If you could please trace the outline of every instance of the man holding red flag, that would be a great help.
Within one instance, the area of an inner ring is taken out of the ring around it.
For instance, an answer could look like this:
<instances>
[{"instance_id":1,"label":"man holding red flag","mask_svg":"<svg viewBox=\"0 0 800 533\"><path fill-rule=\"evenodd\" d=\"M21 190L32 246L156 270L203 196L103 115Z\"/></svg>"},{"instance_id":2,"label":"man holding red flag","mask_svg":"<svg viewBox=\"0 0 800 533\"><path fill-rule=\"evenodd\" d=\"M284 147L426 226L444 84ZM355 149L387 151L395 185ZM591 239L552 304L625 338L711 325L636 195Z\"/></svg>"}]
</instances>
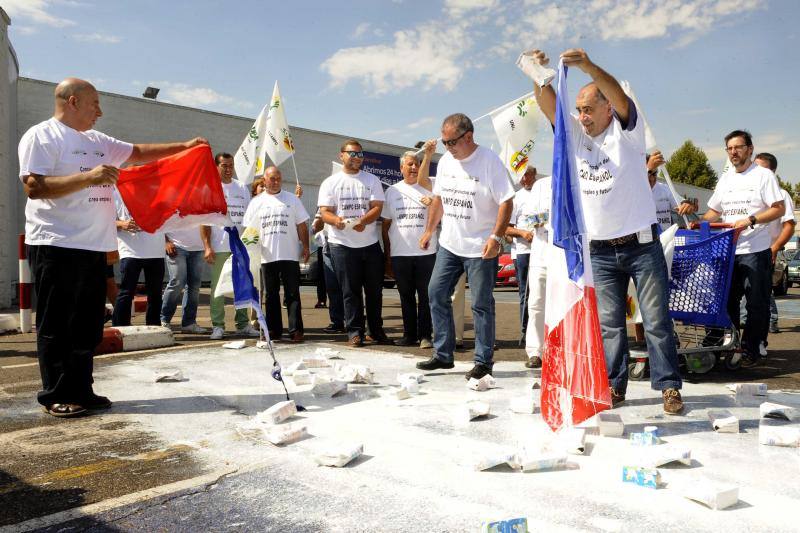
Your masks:
<instances>
[{"instance_id":1,"label":"man holding red flag","mask_svg":"<svg viewBox=\"0 0 800 533\"><path fill-rule=\"evenodd\" d=\"M617 405L626 399L628 349L625 310L627 288L630 278L634 281L644 322L651 372L651 387L662 392L664 413L677 414L683 410L683 404L679 390L682 386L672 323L668 310L668 284L666 263L661 245L656 236L656 209L648 182L645 161L644 125L633 102L623 91L616 79L592 62L583 49L570 49L560 55L565 67L575 66L591 77L593 81L581 89L576 99L577 114L564 117L571 125L570 165L577 174L583 223L587 237L609 383L612 405ZM550 85L535 88L537 102L552 124L556 124L556 93ZM543 52L534 50L528 54L541 66L550 62ZM554 190L554 209L559 198Z\"/></svg>"},{"instance_id":2,"label":"man holding red flag","mask_svg":"<svg viewBox=\"0 0 800 533\"><path fill-rule=\"evenodd\" d=\"M26 206L26 241L38 304L36 316L37 347L43 390L37 395L46 412L57 417L73 417L87 414L88 410L108 408L111 404L108 398L95 394L92 387L93 353L102 336L104 310L106 253L117 249L113 191L119 175L118 167L126 162L145 162L174 154L208 141L199 137L185 142L162 144L132 144L120 141L92 129L95 123L102 115L97 91L88 81L68 77L55 87L55 116L30 128L23 136L19 145L20 177L28 200Z\"/></svg>"}]
</instances>

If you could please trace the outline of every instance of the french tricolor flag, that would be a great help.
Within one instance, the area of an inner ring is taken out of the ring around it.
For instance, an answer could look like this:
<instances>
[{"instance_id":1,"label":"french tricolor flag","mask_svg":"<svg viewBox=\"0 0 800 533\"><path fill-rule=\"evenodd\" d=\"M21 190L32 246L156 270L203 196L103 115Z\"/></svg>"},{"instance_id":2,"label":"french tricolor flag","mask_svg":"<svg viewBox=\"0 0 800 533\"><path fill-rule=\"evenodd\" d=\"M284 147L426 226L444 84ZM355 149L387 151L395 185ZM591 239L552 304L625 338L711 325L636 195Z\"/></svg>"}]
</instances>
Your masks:
<instances>
[{"instance_id":1,"label":"french tricolor flag","mask_svg":"<svg viewBox=\"0 0 800 533\"><path fill-rule=\"evenodd\" d=\"M574 161L569 113L569 100L567 88L567 66L559 64L559 75L556 107L552 179L551 232L553 245L550 250L552 258L548 265L545 317L545 344L543 358L541 403L542 415L549 426L555 431L562 427L575 425L611 407L611 402L590 260L580 200L580 192Z\"/></svg>"}]
</instances>

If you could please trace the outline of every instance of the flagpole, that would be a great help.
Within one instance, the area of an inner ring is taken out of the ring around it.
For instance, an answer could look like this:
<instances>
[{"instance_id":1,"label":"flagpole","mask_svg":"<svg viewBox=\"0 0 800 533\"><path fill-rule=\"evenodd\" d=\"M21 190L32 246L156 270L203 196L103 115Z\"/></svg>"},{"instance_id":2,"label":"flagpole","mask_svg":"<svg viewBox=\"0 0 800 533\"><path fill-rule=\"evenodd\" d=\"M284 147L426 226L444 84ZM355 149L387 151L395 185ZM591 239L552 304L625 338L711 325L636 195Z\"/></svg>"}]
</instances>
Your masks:
<instances>
[{"instance_id":1,"label":"flagpole","mask_svg":"<svg viewBox=\"0 0 800 533\"><path fill-rule=\"evenodd\" d=\"M677 205L681 204L683 200L678 194L674 186L668 171L665 163L660 168L662 172L669 189ZM689 228L689 223L688 219L685 215L681 215L684 221L687 228Z\"/></svg>"},{"instance_id":2,"label":"flagpole","mask_svg":"<svg viewBox=\"0 0 800 533\"><path fill-rule=\"evenodd\" d=\"M299 178L296 166L294 154L294 150L291 153L291 158L295 175L296 181L296 185L299 185Z\"/></svg>"}]
</instances>

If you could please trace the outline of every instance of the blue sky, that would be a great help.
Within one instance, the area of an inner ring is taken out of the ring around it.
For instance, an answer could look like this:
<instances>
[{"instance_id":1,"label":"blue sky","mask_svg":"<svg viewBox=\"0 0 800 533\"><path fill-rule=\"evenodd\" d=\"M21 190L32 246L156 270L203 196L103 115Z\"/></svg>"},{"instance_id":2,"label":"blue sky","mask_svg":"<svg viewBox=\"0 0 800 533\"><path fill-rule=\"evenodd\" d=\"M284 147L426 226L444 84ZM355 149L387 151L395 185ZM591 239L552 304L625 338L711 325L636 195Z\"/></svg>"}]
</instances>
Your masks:
<instances>
[{"instance_id":1,"label":"blue sky","mask_svg":"<svg viewBox=\"0 0 800 533\"><path fill-rule=\"evenodd\" d=\"M254 118L271 94L275 79L279 80L289 123L298 126L400 144L437 136L442 117L457 111L476 117L531 90L530 81L513 65L520 51L537 46L554 58L567 47L583 47L594 61L620 79L627 79L635 90L661 149L669 155L688 138L704 149L718 172L724 163L723 136L731 130L743 127L752 131L757 151L772 151L779 159L778 174L792 182L800 181L800 137L797 132L798 108L800 2L789 0L374 0L285 2L177 0L0 0L12 19L10 36L21 63L21 75L55 82L70 75L91 79L100 90L139 96L148 84L162 88L159 100ZM543 127L532 161L549 175L553 136ZM489 146L497 143L488 120L475 124L478 143ZM570 81L572 95L588 79L578 72Z\"/></svg>"}]
</instances>

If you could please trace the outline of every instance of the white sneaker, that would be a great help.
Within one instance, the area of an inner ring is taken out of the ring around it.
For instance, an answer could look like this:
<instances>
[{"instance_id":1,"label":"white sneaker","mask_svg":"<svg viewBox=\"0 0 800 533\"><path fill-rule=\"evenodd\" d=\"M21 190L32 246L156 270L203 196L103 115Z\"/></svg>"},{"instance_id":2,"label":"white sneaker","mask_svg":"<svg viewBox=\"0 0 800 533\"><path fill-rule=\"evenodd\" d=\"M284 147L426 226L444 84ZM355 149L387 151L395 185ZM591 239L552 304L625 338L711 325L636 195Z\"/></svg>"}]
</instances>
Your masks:
<instances>
[{"instance_id":1,"label":"white sneaker","mask_svg":"<svg viewBox=\"0 0 800 533\"><path fill-rule=\"evenodd\" d=\"M161 327L171 328L172 327L170 322L166 322L162 321L161 323Z\"/></svg>"},{"instance_id":2,"label":"white sneaker","mask_svg":"<svg viewBox=\"0 0 800 533\"><path fill-rule=\"evenodd\" d=\"M181 330L182 333L203 334L208 333L207 329L200 326L196 323L186 326L182 327Z\"/></svg>"},{"instance_id":3,"label":"white sneaker","mask_svg":"<svg viewBox=\"0 0 800 533\"><path fill-rule=\"evenodd\" d=\"M259 337L260 335L259 331L255 329L252 325L248 324L248 325L242 328L236 330L237 335L251 337Z\"/></svg>"},{"instance_id":4,"label":"white sneaker","mask_svg":"<svg viewBox=\"0 0 800 533\"><path fill-rule=\"evenodd\" d=\"M225 334L224 332L224 328L220 327L213 327L212 330L210 337L211 340L219 340L224 338Z\"/></svg>"},{"instance_id":5,"label":"white sneaker","mask_svg":"<svg viewBox=\"0 0 800 533\"><path fill-rule=\"evenodd\" d=\"M767 357L768 355L767 347L766 347L764 342L762 340L759 345L759 353L761 357Z\"/></svg>"}]
</instances>

